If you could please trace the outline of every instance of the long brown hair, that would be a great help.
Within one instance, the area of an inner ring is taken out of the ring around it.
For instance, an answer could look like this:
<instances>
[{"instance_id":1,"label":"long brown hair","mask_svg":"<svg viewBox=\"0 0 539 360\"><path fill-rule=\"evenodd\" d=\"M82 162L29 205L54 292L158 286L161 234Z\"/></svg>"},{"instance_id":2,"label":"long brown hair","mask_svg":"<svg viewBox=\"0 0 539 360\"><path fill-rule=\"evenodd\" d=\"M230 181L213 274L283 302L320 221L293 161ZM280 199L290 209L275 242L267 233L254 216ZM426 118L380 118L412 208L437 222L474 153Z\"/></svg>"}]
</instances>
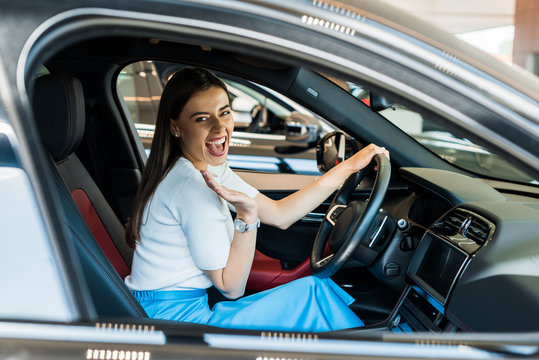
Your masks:
<instances>
[{"instance_id":1,"label":"long brown hair","mask_svg":"<svg viewBox=\"0 0 539 360\"><path fill-rule=\"evenodd\" d=\"M201 68L185 68L175 73L168 81L163 91L159 105L154 136L151 147L150 155L143 171L140 185L137 192L132 211L132 215L126 229L126 242L131 248L135 248L137 242L140 238L140 230L144 209L146 205L154 193L158 185L165 177L182 153L178 139L170 133L170 119L176 120L186 103L196 92L206 90L213 86L222 87L228 95L226 84L209 71Z\"/></svg>"}]
</instances>

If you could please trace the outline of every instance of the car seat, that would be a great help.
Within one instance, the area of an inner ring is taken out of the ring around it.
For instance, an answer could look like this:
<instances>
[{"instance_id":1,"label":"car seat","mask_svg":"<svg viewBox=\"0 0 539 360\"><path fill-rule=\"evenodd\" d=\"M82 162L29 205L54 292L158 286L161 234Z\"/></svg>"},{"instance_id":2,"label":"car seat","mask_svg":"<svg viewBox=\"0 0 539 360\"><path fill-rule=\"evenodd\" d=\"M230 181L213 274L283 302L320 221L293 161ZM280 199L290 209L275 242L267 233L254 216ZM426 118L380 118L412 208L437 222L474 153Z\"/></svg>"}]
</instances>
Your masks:
<instances>
[{"instance_id":1,"label":"car seat","mask_svg":"<svg viewBox=\"0 0 539 360\"><path fill-rule=\"evenodd\" d=\"M256 104L251 111L251 116L252 120L245 131L252 133L265 132L260 130L265 130L267 126L267 120L268 114L266 106L261 104Z\"/></svg>"},{"instance_id":2,"label":"car seat","mask_svg":"<svg viewBox=\"0 0 539 360\"><path fill-rule=\"evenodd\" d=\"M139 316L147 317L145 312L126 286L123 279L129 272L132 255L124 240L124 228L108 204L75 152L83 137L85 125L84 95L80 81L65 74L57 75L48 74L38 78L35 83L33 97L34 116L42 141L50 156L51 168L62 207L66 234L72 239L82 267L97 313L102 316Z\"/></svg>"}]
</instances>

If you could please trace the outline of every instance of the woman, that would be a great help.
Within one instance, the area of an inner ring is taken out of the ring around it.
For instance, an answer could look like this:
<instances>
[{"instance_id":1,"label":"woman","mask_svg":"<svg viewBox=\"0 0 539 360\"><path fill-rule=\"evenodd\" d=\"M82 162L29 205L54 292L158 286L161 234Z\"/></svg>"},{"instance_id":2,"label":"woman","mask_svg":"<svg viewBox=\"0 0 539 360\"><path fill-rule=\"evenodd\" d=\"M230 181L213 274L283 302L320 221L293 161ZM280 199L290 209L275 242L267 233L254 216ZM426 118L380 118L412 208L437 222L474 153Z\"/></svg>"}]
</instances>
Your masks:
<instances>
[{"instance_id":1,"label":"woman","mask_svg":"<svg viewBox=\"0 0 539 360\"><path fill-rule=\"evenodd\" d=\"M362 322L347 306L355 300L336 285L331 279L305 278L239 300L217 303L211 312L207 300L206 289L213 285L228 298L234 299L243 295L255 251L257 228L260 222L285 229L316 207L336 190L350 174L368 165L376 153L388 154L386 150L371 144L352 157L332 169L310 185L279 201L270 199L245 182L230 170L226 161L228 148L234 125L228 93L224 83L207 70L195 68L181 70L170 79L162 94L150 156L144 171L126 236L128 244L135 249L131 275L126 278L126 283L150 317L208 324L217 326L269 330L310 331L315 332L361 326ZM237 214L233 224L230 210Z\"/></svg>"}]
</instances>

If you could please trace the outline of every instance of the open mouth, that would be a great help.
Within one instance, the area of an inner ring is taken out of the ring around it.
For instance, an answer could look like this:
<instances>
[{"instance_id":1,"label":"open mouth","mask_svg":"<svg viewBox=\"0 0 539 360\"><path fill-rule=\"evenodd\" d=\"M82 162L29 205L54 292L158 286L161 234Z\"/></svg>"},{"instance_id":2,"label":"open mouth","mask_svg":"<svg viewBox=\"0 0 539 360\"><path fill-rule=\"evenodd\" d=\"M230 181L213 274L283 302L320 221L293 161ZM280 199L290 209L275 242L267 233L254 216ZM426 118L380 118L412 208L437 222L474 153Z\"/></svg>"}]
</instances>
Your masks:
<instances>
[{"instance_id":1,"label":"open mouth","mask_svg":"<svg viewBox=\"0 0 539 360\"><path fill-rule=\"evenodd\" d=\"M226 142L226 136L222 136L222 137L212 139L205 144L208 151L212 156L222 156L225 154Z\"/></svg>"}]
</instances>

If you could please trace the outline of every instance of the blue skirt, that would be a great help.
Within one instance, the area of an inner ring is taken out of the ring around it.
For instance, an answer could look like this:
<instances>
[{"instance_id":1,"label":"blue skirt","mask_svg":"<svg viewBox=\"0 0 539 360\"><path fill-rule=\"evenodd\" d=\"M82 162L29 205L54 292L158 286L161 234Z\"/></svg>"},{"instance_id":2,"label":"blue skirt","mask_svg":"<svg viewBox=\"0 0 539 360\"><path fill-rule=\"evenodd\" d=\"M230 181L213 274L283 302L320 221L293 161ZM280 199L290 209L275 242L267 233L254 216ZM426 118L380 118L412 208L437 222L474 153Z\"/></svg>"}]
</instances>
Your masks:
<instances>
[{"instance_id":1,"label":"blue skirt","mask_svg":"<svg viewBox=\"0 0 539 360\"><path fill-rule=\"evenodd\" d=\"M135 296L150 317L155 318L198 323L228 328L274 331L320 332L347 328L360 327L365 325L348 306L355 300L329 278L323 279L312 276L302 278L281 286L245 297L235 301L226 301L217 303L210 312L206 290L166 291L132 291Z\"/></svg>"}]
</instances>

